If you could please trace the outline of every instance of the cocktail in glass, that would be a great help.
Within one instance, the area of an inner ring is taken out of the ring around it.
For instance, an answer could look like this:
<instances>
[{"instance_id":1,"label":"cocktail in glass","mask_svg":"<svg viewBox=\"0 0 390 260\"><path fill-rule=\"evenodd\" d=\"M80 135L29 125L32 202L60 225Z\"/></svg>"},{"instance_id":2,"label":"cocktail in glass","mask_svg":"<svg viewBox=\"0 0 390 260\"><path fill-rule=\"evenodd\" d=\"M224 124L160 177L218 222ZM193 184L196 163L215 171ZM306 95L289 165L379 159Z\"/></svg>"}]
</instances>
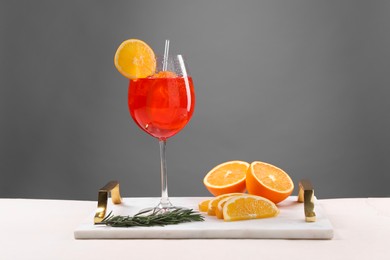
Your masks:
<instances>
[{"instance_id":1,"label":"cocktail in glass","mask_svg":"<svg viewBox=\"0 0 390 260\"><path fill-rule=\"evenodd\" d=\"M161 179L162 191L160 203L154 209L160 209L167 210L175 208L169 200L168 193L167 172L165 152L167 139L173 136L182 130L188 123L193 115L195 104L195 95L194 86L192 78L188 73L183 57L180 55L171 55L157 59L157 68L156 73L148 77L144 78L131 79L129 84L128 97L128 105L131 116L137 125L144 131L150 135L158 139L160 147L161 167Z\"/></svg>"}]
</instances>

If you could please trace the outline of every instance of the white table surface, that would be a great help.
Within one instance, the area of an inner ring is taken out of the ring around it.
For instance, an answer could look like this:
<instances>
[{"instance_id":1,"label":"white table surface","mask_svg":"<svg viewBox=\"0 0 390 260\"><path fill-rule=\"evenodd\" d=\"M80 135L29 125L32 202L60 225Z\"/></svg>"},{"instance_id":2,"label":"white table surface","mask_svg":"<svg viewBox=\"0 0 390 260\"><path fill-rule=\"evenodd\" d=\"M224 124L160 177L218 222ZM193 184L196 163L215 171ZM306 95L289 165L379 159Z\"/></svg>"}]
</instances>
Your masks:
<instances>
[{"instance_id":1,"label":"white table surface","mask_svg":"<svg viewBox=\"0 0 390 260\"><path fill-rule=\"evenodd\" d=\"M98 203L91 201L43 200L23 199L0 199L0 260L29 259L153 259L224 259L314 259L390 259L390 198L358 198L356 199L332 199L319 201L327 214L334 228L334 238L330 240L275 240L253 239L158 239L104 240L74 240L74 230L86 216L90 215Z\"/></svg>"}]
</instances>

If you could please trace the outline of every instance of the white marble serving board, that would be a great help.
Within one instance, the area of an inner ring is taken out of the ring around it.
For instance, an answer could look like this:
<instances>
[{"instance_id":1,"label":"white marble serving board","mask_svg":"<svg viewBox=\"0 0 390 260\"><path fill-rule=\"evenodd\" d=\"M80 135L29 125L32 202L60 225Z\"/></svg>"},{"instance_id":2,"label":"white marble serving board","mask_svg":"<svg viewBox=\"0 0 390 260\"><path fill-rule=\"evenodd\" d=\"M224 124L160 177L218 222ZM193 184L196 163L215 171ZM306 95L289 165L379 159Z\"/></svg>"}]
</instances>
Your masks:
<instances>
[{"instance_id":1,"label":"white marble serving board","mask_svg":"<svg viewBox=\"0 0 390 260\"><path fill-rule=\"evenodd\" d=\"M251 239L255 238L274 239L331 239L333 236L333 228L330 222L326 216L318 201L315 202L315 210L317 218L317 222L305 222L303 203L297 203L297 196L292 196L277 205L281 212L277 217L271 218L230 222L226 222L206 214L202 213L205 217L205 222L198 222L184 223L176 225L169 225L162 227L137 227L125 228L111 227L100 225L94 225L93 220L94 212L79 225L74 232L75 239L148 239L153 238L164 239L169 238L192 239L223 238L244 238ZM154 206L159 202L159 198L124 198L122 204L116 205L109 204L108 212L112 211L116 215L134 215L141 209ZM181 206L198 210L198 203L207 197L174 197L170 199L173 204L177 206Z\"/></svg>"}]
</instances>

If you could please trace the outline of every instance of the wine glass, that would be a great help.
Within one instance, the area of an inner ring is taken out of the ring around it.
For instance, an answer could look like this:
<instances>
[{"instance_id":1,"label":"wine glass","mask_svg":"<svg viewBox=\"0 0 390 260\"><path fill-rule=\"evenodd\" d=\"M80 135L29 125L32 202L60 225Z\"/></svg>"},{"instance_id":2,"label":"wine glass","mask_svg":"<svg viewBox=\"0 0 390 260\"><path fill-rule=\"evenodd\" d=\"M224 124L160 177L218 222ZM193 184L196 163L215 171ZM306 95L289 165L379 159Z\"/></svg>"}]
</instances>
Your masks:
<instances>
[{"instance_id":1,"label":"wine glass","mask_svg":"<svg viewBox=\"0 0 390 260\"><path fill-rule=\"evenodd\" d=\"M166 160L166 141L184 128L190 120L193 114L195 105L195 95L192 77L189 75L182 55L164 55L164 57L157 57L156 62L157 66L155 74L146 78L130 79L128 94L128 105L131 116L137 125L148 134L158 139L160 148L161 168L161 196L160 203L153 209L166 211L175 208L170 201L168 195L167 171Z\"/></svg>"}]
</instances>

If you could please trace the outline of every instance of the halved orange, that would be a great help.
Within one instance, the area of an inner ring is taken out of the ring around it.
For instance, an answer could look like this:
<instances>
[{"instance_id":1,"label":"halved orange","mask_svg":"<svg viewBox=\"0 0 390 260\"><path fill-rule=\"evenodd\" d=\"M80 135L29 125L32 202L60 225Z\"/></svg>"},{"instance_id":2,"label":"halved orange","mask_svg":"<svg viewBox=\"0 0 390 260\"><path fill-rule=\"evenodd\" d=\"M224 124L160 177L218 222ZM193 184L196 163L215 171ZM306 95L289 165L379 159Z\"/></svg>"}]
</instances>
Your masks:
<instances>
[{"instance_id":1,"label":"halved orange","mask_svg":"<svg viewBox=\"0 0 390 260\"><path fill-rule=\"evenodd\" d=\"M216 209L218 205L218 204L221 200L225 198L234 196L238 195L242 195L244 193L227 193L229 194L225 194L215 197L215 198L210 200L208 206L207 214L213 216L217 215L216 214Z\"/></svg>"},{"instance_id":2,"label":"halved orange","mask_svg":"<svg viewBox=\"0 0 390 260\"><path fill-rule=\"evenodd\" d=\"M275 204L271 201L265 198L259 196L246 194L239 196L235 196L226 201L223 207L223 216L225 221L247 220L250 219L267 218L276 216L279 214L279 210Z\"/></svg>"},{"instance_id":3,"label":"halved orange","mask_svg":"<svg viewBox=\"0 0 390 260\"><path fill-rule=\"evenodd\" d=\"M245 185L246 173L250 165L249 163L242 161L229 161L218 165L207 173L203 180L205 186L214 196L218 196L223 194L232 193L243 193L246 189Z\"/></svg>"},{"instance_id":4,"label":"halved orange","mask_svg":"<svg viewBox=\"0 0 390 260\"><path fill-rule=\"evenodd\" d=\"M273 165L263 162L256 161L252 162L248 170L246 178L246 186L249 194L252 194L264 197L274 202L274 203L278 203L284 200L293 192L294 186L293 181L287 173L281 169Z\"/></svg>"},{"instance_id":5,"label":"halved orange","mask_svg":"<svg viewBox=\"0 0 390 260\"><path fill-rule=\"evenodd\" d=\"M114 58L114 62L115 66L120 73L127 78L131 79L140 78L144 78L154 74L156 69L156 60L155 55L151 47L144 42L140 40L136 39L128 39L121 43L116 52Z\"/></svg>"},{"instance_id":6,"label":"halved orange","mask_svg":"<svg viewBox=\"0 0 390 260\"><path fill-rule=\"evenodd\" d=\"M206 212L208 211L208 207L210 200L211 199L208 199L204 200L198 203L198 207L200 212Z\"/></svg>"}]
</instances>

